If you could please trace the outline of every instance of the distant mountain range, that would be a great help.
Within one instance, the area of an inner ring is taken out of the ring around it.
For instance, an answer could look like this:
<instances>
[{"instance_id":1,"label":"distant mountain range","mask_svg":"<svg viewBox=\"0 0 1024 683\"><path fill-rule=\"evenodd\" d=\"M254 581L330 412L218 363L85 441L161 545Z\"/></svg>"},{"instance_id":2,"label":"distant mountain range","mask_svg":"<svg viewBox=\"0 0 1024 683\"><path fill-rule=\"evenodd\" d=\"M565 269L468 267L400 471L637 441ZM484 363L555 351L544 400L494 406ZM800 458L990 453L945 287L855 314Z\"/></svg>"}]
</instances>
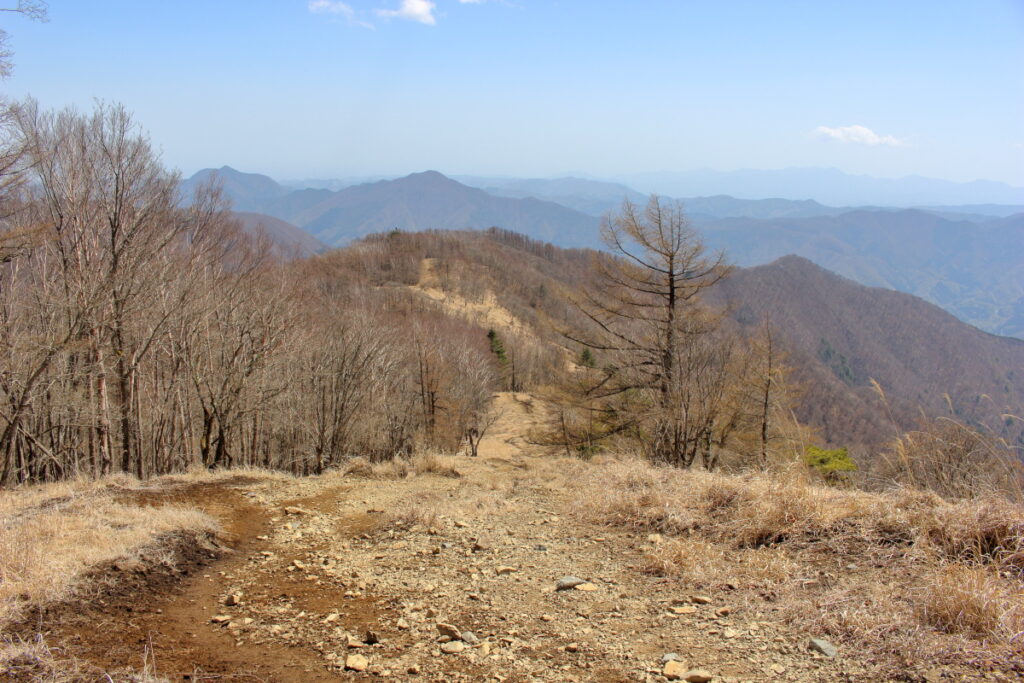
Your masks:
<instances>
[{"instance_id":1,"label":"distant mountain range","mask_svg":"<svg viewBox=\"0 0 1024 683\"><path fill-rule=\"evenodd\" d=\"M435 171L419 173L397 179L361 184L334 191L323 189L290 190L263 175L243 173L229 167L201 171L183 183L183 192L188 195L201 184L216 178L221 181L224 193L233 203L236 210L266 214L299 226L317 239L331 246L340 246L368 234L393 230L455 229L501 227L562 246L599 247L598 219L556 203L533 197L501 197L457 182Z\"/></svg>"},{"instance_id":2,"label":"distant mountain range","mask_svg":"<svg viewBox=\"0 0 1024 683\"><path fill-rule=\"evenodd\" d=\"M709 247L726 250L730 260L744 267L763 264L791 253L805 257L817 264L860 283L914 294L985 330L1009 336L1024 336L1024 214L977 222L964 218L955 220L919 210L854 210L829 216L772 219L724 218L697 222Z\"/></svg>"},{"instance_id":3,"label":"distant mountain range","mask_svg":"<svg viewBox=\"0 0 1024 683\"><path fill-rule=\"evenodd\" d=\"M744 199L758 199L769 197L800 200L811 199L831 206L858 206L869 205L907 207L923 205L996 204L1024 205L1024 189L993 181L978 181L962 183L917 176L887 179L845 173L836 169L808 168L792 168L779 170L742 170L722 172L705 169L685 172L644 173L625 176L619 180L640 191L680 197L727 195Z\"/></svg>"},{"instance_id":4,"label":"distant mountain range","mask_svg":"<svg viewBox=\"0 0 1024 683\"><path fill-rule=\"evenodd\" d=\"M836 207L805 199L745 199L720 195L684 199L688 213L711 247L725 249L733 261L744 266L762 265L787 254L796 254L861 283L913 293L992 333L1024 336L1024 206L975 204L910 210L881 207ZM203 170L182 184L187 194L200 183L217 180L238 211L267 215L302 229L324 244L337 247L376 231L502 227L563 247L599 247L599 215L618 206L625 198L643 202L646 197L625 185L579 178L543 179L507 179L464 177L464 181L489 188L472 187L432 171L333 190L322 188L290 189L265 176L225 168Z\"/></svg>"}]
</instances>

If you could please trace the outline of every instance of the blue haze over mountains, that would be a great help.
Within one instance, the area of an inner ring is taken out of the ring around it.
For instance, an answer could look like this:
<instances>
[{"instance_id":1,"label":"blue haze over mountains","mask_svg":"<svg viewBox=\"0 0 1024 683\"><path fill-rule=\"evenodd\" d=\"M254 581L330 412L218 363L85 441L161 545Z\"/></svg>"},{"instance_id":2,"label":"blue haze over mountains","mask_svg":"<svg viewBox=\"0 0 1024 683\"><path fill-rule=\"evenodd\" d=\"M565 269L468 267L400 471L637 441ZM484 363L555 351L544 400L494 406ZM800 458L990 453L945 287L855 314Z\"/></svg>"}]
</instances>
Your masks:
<instances>
[{"instance_id":1,"label":"blue haze over mountains","mask_svg":"<svg viewBox=\"0 0 1024 683\"><path fill-rule=\"evenodd\" d=\"M348 185L339 179L284 185L268 177L227 168L202 170L182 184L186 197L200 183L215 179L238 212L247 212L247 224L253 225L253 214L264 214L275 226L275 240L296 241L303 234L303 254L312 250L304 232L328 247L341 246L364 235L391 230L504 228L565 247L600 248L599 217L628 199L642 204L650 190L681 198L692 221L712 249L725 249L731 261L744 267L764 264L793 253L859 283L911 293L937 305L963 320L994 334L1024 338L1024 189L993 182L957 183L915 177L891 180L846 175L831 169L644 174L630 178L634 185L586 178L525 179L458 176L452 179L434 171ZM302 229L290 233L282 221ZM850 204L835 207L822 199Z\"/></svg>"}]
</instances>

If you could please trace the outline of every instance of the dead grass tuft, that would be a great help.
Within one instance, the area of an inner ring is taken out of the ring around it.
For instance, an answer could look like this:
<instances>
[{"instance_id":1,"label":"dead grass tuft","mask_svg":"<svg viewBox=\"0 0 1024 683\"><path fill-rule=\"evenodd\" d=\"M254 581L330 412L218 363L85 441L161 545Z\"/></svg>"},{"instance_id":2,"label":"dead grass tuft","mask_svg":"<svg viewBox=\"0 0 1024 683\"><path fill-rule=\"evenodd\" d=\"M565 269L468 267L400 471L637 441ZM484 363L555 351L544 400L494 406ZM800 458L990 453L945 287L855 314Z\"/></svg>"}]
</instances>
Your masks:
<instances>
[{"instance_id":1,"label":"dead grass tuft","mask_svg":"<svg viewBox=\"0 0 1024 683\"><path fill-rule=\"evenodd\" d=\"M961 634L980 639L1011 644L1024 637L1024 594L1019 583L1015 586L1001 577L989 567L952 564L932 570L925 578L925 586L917 595L917 610L922 621L948 633Z\"/></svg>"},{"instance_id":2,"label":"dead grass tuft","mask_svg":"<svg viewBox=\"0 0 1024 683\"><path fill-rule=\"evenodd\" d=\"M356 457L348 460L343 470L344 476L355 478L396 480L403 479L413 476L433 475L451 478L458 478L462 476L455 465L457 461L454 456L448 456L429 453L415 455L410 458L397 458L387 461L375 463L363 457Z\"/></svg>"}]
</instances>

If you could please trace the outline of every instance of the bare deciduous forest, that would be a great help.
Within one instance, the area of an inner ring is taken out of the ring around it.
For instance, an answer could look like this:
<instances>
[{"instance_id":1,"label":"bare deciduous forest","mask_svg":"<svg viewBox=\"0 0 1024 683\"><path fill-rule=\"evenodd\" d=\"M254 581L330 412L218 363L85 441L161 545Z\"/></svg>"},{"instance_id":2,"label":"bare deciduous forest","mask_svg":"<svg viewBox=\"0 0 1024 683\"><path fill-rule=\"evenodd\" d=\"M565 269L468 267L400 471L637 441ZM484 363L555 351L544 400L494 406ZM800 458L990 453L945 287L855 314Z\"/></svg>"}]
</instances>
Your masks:
<instances>
[{"instance_id":1,"label":"bare deciduous forest","mask_svg":"<svg viewBox=\"0 0 1024 683\"><path fill-rule=\"evenodd\" d=\"M457 452L492 419L491 394L500 390L537 392L553 406L547 427L533 436L554 450L587 457L603 450L634 450L676 466L763 468L800 458L815 441L813 425L800 425L794 417L801 390L774 339L770 313L752 327L732 325L725 310L703 303L703 293L730 275L722 255L707 254L680 205L653 197L646 208L627 203L604 224L610 255L560 250L508 232L383 234L321 256L293 259L262 235L242 231L214 185L182 198L177 175L165 170L139 126L121 106L100 104L93 112L48 112L27 101L4 111L3 356L2 484L6 485L125 472L141 478L200 467L262 467L302 474L319 473L359 454L377 462L422 451ZM1010 449L992 438L988 450L1012 462Z\"/></svg>"}]
</instances>

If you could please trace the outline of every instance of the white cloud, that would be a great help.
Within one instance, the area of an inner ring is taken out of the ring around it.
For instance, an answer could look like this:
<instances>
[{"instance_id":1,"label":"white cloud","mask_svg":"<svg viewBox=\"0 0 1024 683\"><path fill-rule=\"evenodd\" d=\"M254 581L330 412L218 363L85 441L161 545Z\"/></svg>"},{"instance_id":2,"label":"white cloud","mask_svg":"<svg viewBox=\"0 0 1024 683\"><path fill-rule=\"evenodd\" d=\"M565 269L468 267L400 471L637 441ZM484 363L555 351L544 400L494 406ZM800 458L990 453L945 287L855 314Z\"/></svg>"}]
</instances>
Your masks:
<instances>
[{"instance_id":1,"label":"white cloud","mask_svg":"<svg viewBox=\"0 0 1024 683\"><path fill-rule=\"evenodd\" d=\"M346 19L349 24L363 27L373 29L373 25L361 20L357 18L355 10L348 4L339 0L309 0L307 7L311 13L330 14L341 16Z\"/></svg>"},{"instance_id":2,"label":"white cloud","mask_svg":"<svg viewBox=\"0 0 1024 683\"><path fill-rule=\"evenodd\" d=\"M405 19L432 26L436 24L436 20L433 13L436 6L431 0L401 0L401 4L398 10L377 10L378 14L383 17Z\"/></svg>"},{"instance_id":3,"label":"white cloud","mask_svg":"<svg viewBox=\"0 0 1024 683\"><path fill-rule=\"evenodd\" d=\"M309 0L308 5L309 12L320 13L338 14L349 18L353 18L355 14L353 8L346 3L338 0Z\"/></svg>"},{"instance_id":4,"label":"white cloud","mask_svg":"<svg viewBox=\"0 0 1024 683\"><path fill-rule=\"evenodd\" d=\"M820 126L814 129L813 133L818 136L843 143L858 144L873 146L890 146L894 147L905 146L906 143L890 135L880 135L865 126L857 125L850 125L832 128L824 126Z\"/></svg>"}]
</instances>

